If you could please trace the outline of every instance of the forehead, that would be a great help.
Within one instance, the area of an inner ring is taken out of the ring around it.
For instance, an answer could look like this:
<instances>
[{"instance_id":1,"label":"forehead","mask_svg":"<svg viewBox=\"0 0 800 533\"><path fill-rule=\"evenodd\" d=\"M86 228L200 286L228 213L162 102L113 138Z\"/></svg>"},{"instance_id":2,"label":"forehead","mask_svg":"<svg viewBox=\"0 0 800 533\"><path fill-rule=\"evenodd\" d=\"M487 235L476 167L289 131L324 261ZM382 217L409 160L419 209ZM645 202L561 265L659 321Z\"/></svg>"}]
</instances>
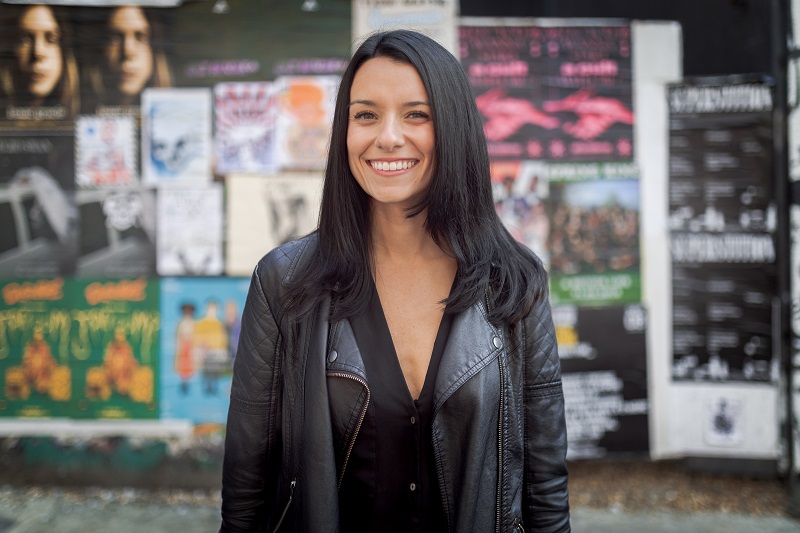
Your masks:
<instances>
[{"instance_id":1,"label":"forehead","mask_svg":"<svg viewBox=\"0 0 800 533\"><path fill-rule=\"evenodd\" d=\"M20 28L32 30L32 29L45 30L57 29L58 25L50 8L46 6L34 6L27 10L22 16L20 20Z\"/></svg>"},{"instance_id":2,"label":"forehead","mask_svg":"<svg viewBox=\"0 0 800 533\"><path fill-rule=\"evenodd\" d=\"M376 57L368 60L362 64L356 72L350 90L351 101L366 98L373 100L379 97L386 97L407 98L415 100L427 100L427 94L422 79L413 65L383 57Z\"/></svg>"},{"instance_id":3,"label":"forehead","mask_svg":"<svg viewBox=\"0 0 800 533\"><path fill-rule=\"evenodd\" d=\"M109 25L112 27L122 29L147 29L149 25L141 9L135 6L125 6L114 11L109 20Z\"/></svg>"}]
</instances>

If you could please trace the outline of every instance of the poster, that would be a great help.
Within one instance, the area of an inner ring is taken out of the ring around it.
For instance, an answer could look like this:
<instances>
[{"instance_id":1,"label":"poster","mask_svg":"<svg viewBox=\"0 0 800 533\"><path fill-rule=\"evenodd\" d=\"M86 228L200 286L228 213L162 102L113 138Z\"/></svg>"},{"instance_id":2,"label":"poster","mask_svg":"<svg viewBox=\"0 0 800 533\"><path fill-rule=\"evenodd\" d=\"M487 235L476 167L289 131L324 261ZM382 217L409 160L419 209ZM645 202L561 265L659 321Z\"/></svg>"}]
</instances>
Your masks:
<instances>
[{"instance_id":1,"label":"poster","mask_svg":"<svg viewBox=\"0 0 800 533\"><path fill-rule=\"evenodd\" d=\"M499 25L479 19L464 19L459 29L461 62L469 78L484 125L490 157L494 160L540 159L571 161L600 161L633 160L633 134L632 79L630 28L626 26L568 26L556 27L515 24Z\"/></svg>"},{"instance_id":2,"label":"poster","mask_svg":"<svg viewBox=\"0 0 800 533\"><path fill-rule=\"evenodd\" d=\"M359 45L364 37L374 32L395 29L410 29L424 34L434 39L458 58L457 18L459 5L456 0L354 0L353 5L353 32L354 46Z\"/></svg>"},{"instance_id":3,"label":"poster","mask_svg":"<svg viewBox=\"0 0 800 533\"><path fill-rule=\"evenodd\" d=\"M321 170L326 166L336 95L340 80L339 76L283 76L276 82L280 92L277 139L280 167L286 170Z\"/></svg>"},{"instance_id":4,"label":"poster","mask_svg":"<svg viewBox=\"0 0 800 533\"><path fill-rule=\"evenodd\" d=\"M195 184L209 182L212 174L212 100L211 91L207 89L145 89L142 98L142 171L144 184L155 185Z\"/></svg>"},{"instance_id":5,"label":"poster","mask_svg":"<svg viewBox=\"0 0 800 533\"><path fill-rule=\"evenodd\" d=\"M0 230L0 277L50 277L73 274L77 250L78 215L74 197L75 180L74 145L74 132L48 130L44 131L0 134Z\"/></svg>"},{"instance_id":6,"label":"poster","mask_svg":"<svg viewBox=\"0 0 800 533\"><path fill-rule=\"evenodd\" d=\"M176 275L221 275L223 270L223 259L222 255L224 215L222 184L212 183L201 187L174 189L161 189L158 194L157 267L158 274L163 276Z\"/></svg>"},{"instance_id":7,"label":"poster","mask_svg":"<svg viewBox=\"0 0 800 533\"><path fill-rule=\"evenodd\" d=\"M549 229L548 239L551 299L554 304L571 303L578 305L614 305L637 302L641 299L639 228L640 220L638 171L633 163L610 163L594 164L583 163L579 164L548 164L547 178L549 194L545 202Z\"/></svg>"},{"instance_id":8,"label":"poster","mask_svg":"<svg viewBox=\"0 0 800 533\"><path fill-rule=\"evenodd\" d=\"M737 446L743 442L745 430L743 417L742 400L734 396L722 396L718 395L708 399L706 409L705 442L710 446Z\"/></svg>"},{"instance_id":9,"label":"poster","mask_svg":"<svg viewBox=\"0 0 800 533\"><path fill-rule=\"evenodd\" d=\"M75 275L79 277L120 277L151 276L155 275L156 252L155 248L156 232L156 199L155 190L139 187L119 187L76 191L75 196L80 215L80 244Z\"/></svg>"},{"instance_id":10,"label":"poster","mask_svg":"<svg viewBox=\"0 0 800 533\"><path fill-rule=\"evenodd\" d=\"M70 319L63 278L50 278L37 280L7 279L0 281L0 391L0 417L65 417L70 413L74 394L74 378L70 362Z\"/></svg>"},{"instance_id":11,"label":"poster","mask_svg":"<svg viewBox=\"0 0 800 533\"><path fill-rule=\"evenodd\" d=\"M165 419L189 419L195 424L211 423L224 424L227 416L233 363L237 349L241 325L240 320L251 278L162 278L160 291L161 341L161 401L160 418Z\"/></svg>"},{"instance_id":12,"label":"poster","mask_svg":"<svg viewBox=\"0 0 800 533\"><path fill-rule=\"evenodd\" d=\"M673 310L673 380L772 383L778 378L772 364L772 297L776 289L775 241L776 212L772 200L772 94L769 85L732 78L727 82L670 86L669 91L670 126L669 139L669 223L671 238Z\"/></svg>"},{"instance_id":13,"label":"poster","mask_svg":"<svg viewBox=\"0 0 800 533\"><path fill-rule=\"evenodd\" d=\"M553 318L561 363L568 437L568 459L599 458L615 454L649 454L649 448L646 338L647 314L644 308L637 304L599 308L584 308L572 306L557 306L553 308Z\"/></svg>"},{"instance_id":14,"label":"poster","mask_svg":"<svg viewBox=\"0 0 800 533\"><path fill-rule=\"evenodd\" d=\"M270 82L220 83L214 89L215 107L215 136L214 140L216 168L216 174L223 175L234 172L268 172L277 170L276 138L278 106L279 102L276 85Z\"/></svg>"},{"instance_id":15,"label":"poster","mask_svg":"<svg viewBox=\"0 0 800 533\"><path fill-rule=\"evenodd\" d=\"M227 202L228 222L226 230L227 237L226 274L234 276L249 276L260 259L273 248L309 233L317 228L322 190L322 173L283 173L274 175L257 176L247 175L231 175L228 179Z\"/></svg>"},{"instance_id":16,"label":"poster","mask_svg":"<svg viewBox=\"0 0 800 533\"><path fill-rule=\"evenodd\" d=\"M94 280L72 280L67 282L66 293L70 303L69 336L70 365L73 377L74 402L71 414L72 418L99 419L153 419L158 417L159 341L158 282L143 277L117 280L100 279Z\"/></svg>"},{"instance_id":17,"label":"poster","mask_svg":"<svg viewBox=\"0 0 800 533\"><path fill-rule=\"evenodd\" d=\"M115 117L81 116L76 120L76 185L80 187L129 186L138 180L138 171L136 129L133 117Z\"/></svg>"}]
</instances>

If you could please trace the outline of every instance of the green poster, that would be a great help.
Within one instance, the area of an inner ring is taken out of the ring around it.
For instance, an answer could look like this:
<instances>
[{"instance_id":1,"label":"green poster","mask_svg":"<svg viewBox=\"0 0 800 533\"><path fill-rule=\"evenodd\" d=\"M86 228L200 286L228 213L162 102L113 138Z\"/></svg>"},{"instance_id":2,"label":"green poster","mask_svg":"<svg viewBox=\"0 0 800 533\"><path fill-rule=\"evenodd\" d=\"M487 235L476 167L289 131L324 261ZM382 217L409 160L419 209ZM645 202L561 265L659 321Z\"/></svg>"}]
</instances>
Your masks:
<instances>
[{"instance_id":1,"label":"green poster","mask_svg":"<svg viewBox=\"0 0 800 533\"><path fill-rule=\"evenodd\" d=\"M0 386L2 390L0 401L0 417L63 417L69 414L74 392L72 369L69 365L69 312L65 303L64 280L60 278L31 280L5 280L0 283Z\"/></svg>"},{"instance_id":2,"label":"green poster","mask_svg":"<svg viewBox=\"0 0 800 533\"><path fill-rule=\"evenodd\" d=\"M158 281L144 278L115 280L68 280L66 290L71 304L69 345L70 363L73 374L73 408L71 415L76 418L113 419L135 419L158 418Z\"/></svg>"}]
</instances>

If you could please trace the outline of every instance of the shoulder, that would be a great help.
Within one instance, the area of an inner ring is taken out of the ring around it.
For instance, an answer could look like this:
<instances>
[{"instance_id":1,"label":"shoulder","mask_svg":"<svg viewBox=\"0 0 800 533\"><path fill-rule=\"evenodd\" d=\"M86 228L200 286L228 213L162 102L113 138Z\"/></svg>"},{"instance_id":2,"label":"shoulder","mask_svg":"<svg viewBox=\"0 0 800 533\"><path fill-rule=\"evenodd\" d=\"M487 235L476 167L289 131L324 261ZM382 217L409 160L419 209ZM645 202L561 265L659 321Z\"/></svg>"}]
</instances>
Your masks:
<instances>
[{"instance_id":1,"label":"shoulder","mask_svg":"<svg viewBox=\"0 0 800 533\"><path fill-rule=\"evenodd\" d=\"M318 238L317 233L314 232L306 236L296 240L288 242L272 250L263 257L256 266L256 274L262 283L266 282L269 286L286 285L290 282L300 266L310 258L317 246Z\"/></svg>"}]
</instances>

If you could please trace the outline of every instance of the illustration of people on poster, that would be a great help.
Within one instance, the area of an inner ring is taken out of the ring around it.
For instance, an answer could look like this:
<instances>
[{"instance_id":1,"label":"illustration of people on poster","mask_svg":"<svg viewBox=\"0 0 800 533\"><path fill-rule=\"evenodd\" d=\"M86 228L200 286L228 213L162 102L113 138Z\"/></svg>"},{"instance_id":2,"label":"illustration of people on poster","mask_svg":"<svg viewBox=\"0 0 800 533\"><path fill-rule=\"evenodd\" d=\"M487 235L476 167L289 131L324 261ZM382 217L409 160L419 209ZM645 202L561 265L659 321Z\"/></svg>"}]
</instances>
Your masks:
<instances>
[{"instance_id":1,"label":"illustration of people on poster","mask_svg":"<svg viewBox=\"0 0 800 533\"><path fill-rule=\"evenodd\" d=\"M549 27L512 23L496 26L470 22L467 18L460 28L460 57L472 85L478 107L483 116L490 157L494 160L541 159L571 161L600 161L631 160L633 156L633 123L630 27L601 25Z\"/></svg>"},{"instance_id":2,"label":"illustration of people on poster","mask_svg":"<svg viewBox=\"0 0 800 533\"><path fill-rule=\"evenodd\" d=\"M162 320L161 341L162 350L161 359L162 376L161 383L161 418L191 419L196 424L206 423L223 424L226 417L233 363L238 342L241 316L249 285L249 278L162 278L161 283L161 316Z\"/></svg>"},{"instance_id":3,"label":"illustration of people on poster","mask_svg":"<svg viewBox=\"0 0 800 533\"><path fill-rule=\"evenodd\" d=\"M63 278L34 280L4 280L0 285L0 392L0 417L67 417L71 410L73 395L73 376L69 362L69 351L68 306L65 295Z\"/></svg>"},{"instance_id":4,"label":"illustration of people on poster","mask_svg":"<svg viewBox=\"0 0 800 533\"><path fill-rule=\"evenodd\" d=\"M127 186L135 183L138 179L136 128L134 117L115 117L81 116L76 120L76 184L80 187Z\"/></svg>"}]
</instances>

